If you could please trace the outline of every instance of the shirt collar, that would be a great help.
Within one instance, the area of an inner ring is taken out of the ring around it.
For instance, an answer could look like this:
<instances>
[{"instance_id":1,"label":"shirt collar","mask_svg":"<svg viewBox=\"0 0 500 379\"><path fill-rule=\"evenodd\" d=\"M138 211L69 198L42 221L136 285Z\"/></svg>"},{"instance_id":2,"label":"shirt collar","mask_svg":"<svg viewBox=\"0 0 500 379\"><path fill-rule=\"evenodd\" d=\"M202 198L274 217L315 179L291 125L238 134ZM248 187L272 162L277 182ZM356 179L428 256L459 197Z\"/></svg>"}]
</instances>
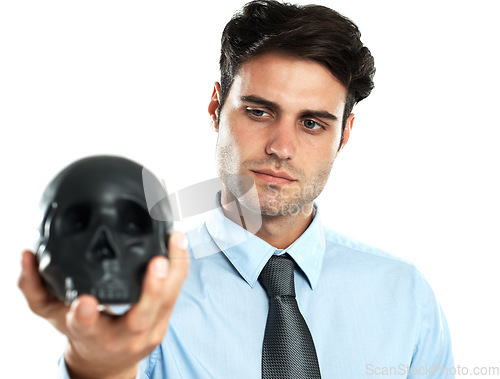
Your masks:
<instances>
[{"instance_id":1,"label":"shirt collar","mask_svg":"<svg viewBox=\"0 0 500 379\"><path fill-rule=\"evenodd\" d=\"M215 243L232 264L247 283L253 288L257 281L261 271L271 256L278 250L274 247L232 221L225 216L220 205L220 198L218 194L216 209L209 213L206 222L208 232ZM312 289L316 286L321 270L325 249L325 240L323 227L320 221L319 212L315 204L316 214L312 222L306 230L286 251L305 274Z\"/></svg>"}]
</instances>

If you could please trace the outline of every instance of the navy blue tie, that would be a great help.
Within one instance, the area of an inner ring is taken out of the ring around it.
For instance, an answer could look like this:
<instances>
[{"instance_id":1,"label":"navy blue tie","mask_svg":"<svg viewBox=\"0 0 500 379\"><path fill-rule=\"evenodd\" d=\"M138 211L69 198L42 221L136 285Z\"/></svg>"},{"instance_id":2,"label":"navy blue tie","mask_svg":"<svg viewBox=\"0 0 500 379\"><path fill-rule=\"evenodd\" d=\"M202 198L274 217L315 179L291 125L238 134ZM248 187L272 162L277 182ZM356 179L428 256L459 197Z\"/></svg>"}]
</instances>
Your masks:
<instances>
[{"instance_id":1,"label":"navy blue tie","mask_svg":"<svg viewBox=\"0 0 500 379\"><path fill-rule=\"evenodd\" d=\"M262 357L262 379L310 379L321 378L317 356L312 337L306 323L299 310L295 296L294 277L295 262L289 257L273 255L263 269L259 277L259 281L265 289L269 298L269 310L264 337Z\"/></svg>"}]
</instances>

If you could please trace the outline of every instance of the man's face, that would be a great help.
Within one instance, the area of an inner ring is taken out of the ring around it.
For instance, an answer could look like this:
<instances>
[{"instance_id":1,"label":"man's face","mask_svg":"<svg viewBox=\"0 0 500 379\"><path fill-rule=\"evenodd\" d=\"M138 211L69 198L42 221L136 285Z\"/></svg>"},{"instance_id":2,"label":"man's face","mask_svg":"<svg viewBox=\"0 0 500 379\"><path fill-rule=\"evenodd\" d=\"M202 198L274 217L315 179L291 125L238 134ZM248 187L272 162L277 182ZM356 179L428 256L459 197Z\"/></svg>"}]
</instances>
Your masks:
<instances>
[{"instance_id":1,"label":"man's face","mask_svg":"<svg viewBox=\"0 0 500 379\"><path fill-rule=\"evenodd\" d=\"M278 54L264 54L244 63L235 77L217 122L217 110L220 92L217 84L209 108L214 128L218 131L216 154L219 174L224 184L224 190L227 197L228 191L240 199L240 203L247 208L263 215L287 215L299 211L306 205L311 206L314 199L320 194L326 183L341 140L342 118L346 96L346 89L324 66L316 62ZM249 186L238 179L238 175L246 175L255 181L258 198L241 197ZM351 114L346 124L343 145L347 142L353 119Z\"/></svg>"}]
</instances>

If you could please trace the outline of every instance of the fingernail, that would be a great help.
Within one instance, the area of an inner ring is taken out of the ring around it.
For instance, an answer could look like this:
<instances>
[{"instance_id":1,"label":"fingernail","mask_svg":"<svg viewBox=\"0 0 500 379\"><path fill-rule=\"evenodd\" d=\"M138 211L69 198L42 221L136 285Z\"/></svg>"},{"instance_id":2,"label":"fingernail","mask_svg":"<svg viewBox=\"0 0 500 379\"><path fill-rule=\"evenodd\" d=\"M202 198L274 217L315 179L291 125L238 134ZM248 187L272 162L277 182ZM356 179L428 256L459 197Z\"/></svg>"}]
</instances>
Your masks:
<instances>
[{"instance_id":1,"label":"fingernail","mask_svg":"<svg viewBox=\"0 0 500 379\"><path fill-rule=\"evenodd\" d=\"M21 267L24 267L26 263L27 260L25 251L22 251L21 256Z\"/></svg>"},{"instance_id":2,"label":"fingernail","mask_svg":"<svg viewBox=\"0 0 500 379\"><path fill-rule=\"evenodd\" d=\"M186 249L187 247L187 240L184 234L179 233L179 234L174 235L174 242L178 248L182 249Z\"/></svg>"},{"instance_id":3,"label":"fingernail","mask_svg":"<svg viewBox=\"0 0 500 379\"><path fill-rule=\"evenodd\" d=\"M167 260L164 258L160 258L155 260L154 269L155 275L159 278L165 278L167 275Z\"/></svg>"},{"instance_id":4,"label":"fingernail","mask_svg":"<svg viewBox=\"0 0 500 379\"><path fill-rule=\"evenodd\" d=\"M88 304L82 304L80 303L77 310L79 316L86 317L87 317L93 313L94 311L93 307Z\"/></svg>"},{"instance_id":5,"label":"fingernail","mask_svg":"<svg viewBox=\"0 0 500 379\"><path fill-rule=\"evenodd\" d=\"M29 251L25 250L23 250L21 256L21 266L27 265L29 264L29 260L30 258L28 254L33 254Z\"/></svg>"}]
</instances>

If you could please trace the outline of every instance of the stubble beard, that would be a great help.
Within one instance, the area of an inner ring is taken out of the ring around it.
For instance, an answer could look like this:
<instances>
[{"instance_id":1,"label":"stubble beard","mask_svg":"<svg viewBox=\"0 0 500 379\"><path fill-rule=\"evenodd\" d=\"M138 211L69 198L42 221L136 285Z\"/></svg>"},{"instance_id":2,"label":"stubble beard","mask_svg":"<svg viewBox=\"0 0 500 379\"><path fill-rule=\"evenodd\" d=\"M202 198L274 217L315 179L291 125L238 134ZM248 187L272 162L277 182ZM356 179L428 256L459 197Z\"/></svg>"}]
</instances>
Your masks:
<instances>
[{"instance_id":1,"label":"stubble beard","mask_svg":"<svg viewBox=\"0 0 500 379\"><path fill-rule=\"evenodd\" d=\"M234 196L240 204L253 213L261 214L263 216L284 216L293 215L305 210L305 206L311 204L319 195L325 187L333 165L333 159L325 167L318 171L308 183L304 172L285 161L272 157L259 160L246 160L239 166L238 155L233 152L231 147L217 147L217 161L218 173L224 185L224 190L229 192L228 196ZM283 169L297 179L299 184L292 183L284 186L256 183L257 191L248 191L255 181L249 174L241 174L253 169L266 168L271 168L278 170Z\"/></svg>"},{"instance_id":2,"label":"stubble beard","mask_svg":"<svg viewBox=\"0 0 500 379\"><path fill-rule=\"evenodd\" d=\"M310 213L311 209L306 207L312 204L322 191L329 176L330 170L323 170L304 186L300 185L278 186L268 184L258 189L261 212L262 216L285 216L298 214L300 212Z\"/></svg>"}]
</instances>

